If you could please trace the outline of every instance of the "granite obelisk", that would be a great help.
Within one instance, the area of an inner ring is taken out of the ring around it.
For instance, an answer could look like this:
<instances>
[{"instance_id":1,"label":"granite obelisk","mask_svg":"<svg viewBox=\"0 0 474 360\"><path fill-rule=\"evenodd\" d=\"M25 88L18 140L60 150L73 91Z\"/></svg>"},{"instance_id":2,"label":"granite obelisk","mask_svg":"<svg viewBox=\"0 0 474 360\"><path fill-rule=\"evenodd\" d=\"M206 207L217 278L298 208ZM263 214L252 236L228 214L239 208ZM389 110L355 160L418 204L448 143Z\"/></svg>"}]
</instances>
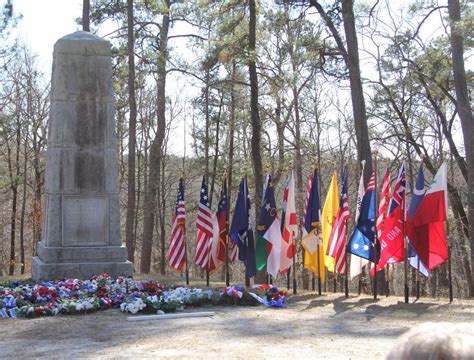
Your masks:
<instances>
[{"instance_id":1,"label":"granite obelisk","mask_svg":"<svg viewBox=\"0 0 474 360\"><path fill-rule=\"evenodd\" d=\"M42 239L38 245L38 256L33 258L32 275L34 280L68 277L87 278L96 274L107 273L115 277L121 275L132 276L132 263L128 262L126 248L122 244L120 233L119 190L117 158L117 139L115 129L115 113L112 80L111 49L109 42L87 32L79 31L59 39L54 47L49 132L45 180L44 213Z\"/></svg>"}]
</instances>

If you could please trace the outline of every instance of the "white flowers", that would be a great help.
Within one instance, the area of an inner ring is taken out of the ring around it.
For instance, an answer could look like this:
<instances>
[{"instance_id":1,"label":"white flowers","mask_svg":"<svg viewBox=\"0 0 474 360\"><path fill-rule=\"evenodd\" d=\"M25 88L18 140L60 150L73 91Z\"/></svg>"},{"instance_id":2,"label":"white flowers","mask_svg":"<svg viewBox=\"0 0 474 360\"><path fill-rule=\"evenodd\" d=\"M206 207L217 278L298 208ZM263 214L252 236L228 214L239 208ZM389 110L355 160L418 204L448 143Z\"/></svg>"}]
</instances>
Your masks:
<instances>
[{"instance_id":1,"label":"white flowers","mask_svg":"<svg viewBox=\"0 0 474 360\"><path fill-rule=\"evenodd\" d=\"M128 312L134 314L135 314L139 311L143 310L146 306L146 305L142 300L141 298L137 298L130 302L123 302L120 306L120 310L123 312Z\"/></svg>"}]
</instances>

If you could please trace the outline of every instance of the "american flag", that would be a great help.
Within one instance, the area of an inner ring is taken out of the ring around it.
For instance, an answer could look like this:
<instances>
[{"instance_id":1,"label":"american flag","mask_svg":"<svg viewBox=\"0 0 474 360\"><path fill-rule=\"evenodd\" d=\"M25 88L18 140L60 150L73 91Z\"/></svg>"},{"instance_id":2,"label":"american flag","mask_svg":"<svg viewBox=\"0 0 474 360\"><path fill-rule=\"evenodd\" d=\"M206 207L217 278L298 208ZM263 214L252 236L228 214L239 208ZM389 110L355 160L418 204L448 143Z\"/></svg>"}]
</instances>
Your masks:
<instances>
[{"instance_id":1,"label":"american flag","mask_svg":"<svg viewBox=\"0 0 474 360\"><path fill-rule=\"evenodd\" d=\"M379 238L381 237L384 224L386 218L388 213L388 207L390 199L390 172L388 168L384 177L379 204L378 213L376 224L377 236Z\"/></svg>"},{"instance_id":2,"label":"american flag","mask_svg":"<svg viewBox=\"0 0 474 360\"><path fill-rule=\"evenodd\" d=\"M388 214L392 213L397 206L401 206L405 210L405 203L404 205L405 195L406 184L405 169L405 165L403 162L399 172L399 173L390 202L388 209Z\"/></svg>"},{"instance_id":3,"label":"american flag","mask_svg":"<svg viewBox=\"0 0 474 360\"><path fill-rule=\"evenodd\" d=\"M181 271L185 263L185 223L186 219L184 193L184 182L182 177L179 181L176 203L175 212L173 216L173 221L170 242L169 259L169 263L171 267L179 271Z\"/></svg>"},{"instance_id":4,"label":"american flag","mask_svg":"<svg viewBox=\"0 0 474 360\"><path fill-rule=\"evenodd\" d=\"M342 178L342 185L340 201L340 207L335 219L329 239L328 243L327 254L335 259L335 269L338 273L345 274L346 270L346 243L347 221L350 217L348 204L347 185L347 169L345 167Z\"/></svg>"},{"instance_id":5,"label":"american flag","mask_svg":"<svg viewBox=\"0 0 474 360\"><path fill-rule=\"evenodd\" d=\"M198 230L197 237L197 242L195 260L195 264L205 269L213 268L212 263L210 267L210 253L213 235L213 227L212 216L208 196L208 190L205 175L203 177L200 194L200 200L198 208L196 226Z\"/></svg>"}]
</instances>

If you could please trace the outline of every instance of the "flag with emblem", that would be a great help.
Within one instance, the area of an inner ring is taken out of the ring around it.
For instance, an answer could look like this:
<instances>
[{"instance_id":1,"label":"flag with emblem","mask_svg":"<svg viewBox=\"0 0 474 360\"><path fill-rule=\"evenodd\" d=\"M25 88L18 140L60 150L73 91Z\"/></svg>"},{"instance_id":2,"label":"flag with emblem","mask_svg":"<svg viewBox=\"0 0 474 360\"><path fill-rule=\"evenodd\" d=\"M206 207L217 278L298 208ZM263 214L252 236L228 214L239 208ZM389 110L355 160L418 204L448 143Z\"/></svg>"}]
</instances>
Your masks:
<instances>
[{"instance_id":1,"label":"flag with emblem","mask_svg":"<svg viewBox=\"0 0 474 360\"><path fill-rule=\"evenodd\" d=\"M388 213L388 207L390 199L390 172L388 168L387 169L383 181L379 203L378 214L376 224L377 235L379 239L382 235L382 231L384 227L384 223Z\"/></svg>"},{"instance_id":2,"label":"flag with emblem","mask_svg":"<svg viewBox=\"0 0 474 360\"><path fill-rule=\"evenodd\" d=\"M268 176L261 208L259 223L257 229L257 234L259 234L266 243L267 261L266 260L267 269L267 273L271 274L274 278L277 276L280 270L281 245L282 241L280 222L277 213L276 204L272 182L270 176Z\"/></svg>"},{"instance_id":3,"label":"flag with emblem","mask_svg":"<svg viewBox=\"0 0 474 360\"><path fill-rule=\"evenodd\" d=\"M341 274L345 274L346 268L346 242L347 222L350 217L348 204L347 185L347 168L344 168L342 178L342 187L339 202L339 209L335 219L329 239L327 253L327 255L332 257L335 261L335 270Z\"/></svg>"},{"instance_id":4,"label":"flag with emblem","mask_svg":"<svg viewBox=\"0 0 474 360\"><path fill-rule=\"evenodd\" d=\"M448 206L447 195L447 166L444 162L433 179L431 184L420 203L413 216L407 223L407 233L417 254L430 271L448 259L445 229L444 228L444 222L447 218L447 210Z\"/></svg>"},{"instance_id":5,"label":"flag with emblem","mask_svg":"<svg viewBox=\"0 0 474 360\"><path fill-rule=\"evenodd\" d=\"M250 197L248 191L248 187L246 178L243 178L240 183L231 225L230 230L230 238L234 241L238 248L238 259L244 262L246 270L246 274L249 278L254 276L256 274L255 251L253 227L252 226Z\"/></svg>"},{"instance_id":6,"label":"flag with emblem","mask_svg":"<svg viewBox=\"0 0 474 360\"><path fill-rule=\"evenodd\" d=\"M212 215L209 205L210 207L208 196L208 189L205 176L203 176L200 194L200 199L198 207L196 224L197 230L197 241L195 259L195 264L205 269L209 269L211 271L215 268L215 264L212 262L212 258L210 257L210 253L212 245L212 240L214 233Z\"/></svg>"},{"instance_id":7,"label":"flag with emblem","mask_svg":"<svg viewBox=\"0 0 474 360\"><path fill-rule=\"evenodd\" d=\"M281 258L280 273L285 274L292 265L293 258L296 253L296 240L298 229L298 221L296 212L295 197L295 184L293 172L291 172L288 182L284 190L284 194L282 212L282 237Z\"/></svg>"},{"instance_id":8,"label":"flag with emblem","mask_svg":"<svg viewBox=\"0 0 474 360\"><path fill-rule=\"evenodd\" d=\"M318 174L317 169L315 169L309 181L307 190L302 232L303 232L302 241L302 245L305 250L304 263L304 267L309 269L321 279L321 283L325 281L325 276L324 257L321 234L321 228L320 223L321 215L318 179Z\"/></svg>"},{"instance_id":9,"label":"flag with emblem","mask_svg":"<svg viewBox=\"0 0 474 360\"><path fill-rule=\"evenodd\" d=\"M179 181L175 210L173 218L170 241L169 258L169 263L172 268L181 271L185 263L185 226L186 218L184 194L184 181L182 177Z\"/></svg>"},{"instance_id":10,"label":"flag with emblem","mask_svg":"<svg viewBox=\"0 0 474 360\"><path fill-rule=\"evenodd\" d=\"M388 213L382 233L379 239L380 247L380 258L376 266L376 271L382 271L387 264L392 264L400 262L404 260L404 244L405 204L405 191L406 187L405 166L406 165L402 164L394 187L393 192L388 209ZM370 273L374 274L374 267Z\"/></svg>"},{"instance_id":11,"label":"flag with emblem","mask_svg":"<svg viewBox=\"0 0 474 360\"><path fill-rule=\"evenodd\" d=\"M363 267L369 263L368 260L353 254L350 254L350 278L352 279L362 273ZM360 211L362 203L363 198L365 193L364 181L363 177L365 165L365 159L361 163L362 167L361 168L361 174L359 182L358 192L356 206L356 213L354 221L357 223L360 216Z\"/></svg>"},{"instance_id":12,"label":"flag with emblem","mask_svg":"<svg viewBox=\"0 0 474 360\"><path fill-rule=\"evenodd\" d=\"M359 218L355 229L349 241L349 251L353 254L373 262L375 262L375 253L376 253L374 244L375 216L375 174L373 171L365 191L361 206Z\"/></svg>"},{"instance_id":13,"label":"flag with emblem","mask_svg":"<svg viewBox=\"0 0 474 360\"><path fill-rule=\"evenodd\" d=\"M410 221L413 217L424 196L426 190L425 185L425 180L424 175L423 166L420 166L413 191L413 194L408 211L408 217ZM427 277L429 274L428 270L421 260L419 258L415 250L411 244L411 242L408 237L408 244L407 255L410 265L414 268L418 270L422 274Z\"/></svg>"},{"instance_id":14,"label":"flag with emblem","mask_svg":"<svg viewBox=\"0 0 474 360\"><path fill-rule=\"evenodd\" d=\"M332 177L328 191L326 197L324 206L321 215L321 229L323 245L324 261L325 266L327 267L329 271L334 272L335 259L327 254L328 250L329 238L331 234L334 221L338 212L339 208L339 193L338 189L336 173L334 172Z\"/></svg>"}]
</instances>

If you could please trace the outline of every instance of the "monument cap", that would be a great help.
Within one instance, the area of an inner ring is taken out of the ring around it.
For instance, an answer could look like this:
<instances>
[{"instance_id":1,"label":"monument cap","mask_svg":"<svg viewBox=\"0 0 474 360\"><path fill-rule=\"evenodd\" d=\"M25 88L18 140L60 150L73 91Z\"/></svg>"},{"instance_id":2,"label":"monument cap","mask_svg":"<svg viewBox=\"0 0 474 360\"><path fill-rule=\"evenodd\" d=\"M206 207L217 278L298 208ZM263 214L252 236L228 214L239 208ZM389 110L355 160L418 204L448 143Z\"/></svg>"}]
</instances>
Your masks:
<instances>
[{"instance_id":1,"label":"monument cap","mask_svg":"<svg viewBox=\"0 0 474 360\"><path fill-rule=\"evenodd\" d=\"M110 42L89 32L81 31L77 31L63 37L56 41L54 48L54 53L69 54L90 55L107 56L111 56L111 47Z\"/></svg>"}]
</instances>

